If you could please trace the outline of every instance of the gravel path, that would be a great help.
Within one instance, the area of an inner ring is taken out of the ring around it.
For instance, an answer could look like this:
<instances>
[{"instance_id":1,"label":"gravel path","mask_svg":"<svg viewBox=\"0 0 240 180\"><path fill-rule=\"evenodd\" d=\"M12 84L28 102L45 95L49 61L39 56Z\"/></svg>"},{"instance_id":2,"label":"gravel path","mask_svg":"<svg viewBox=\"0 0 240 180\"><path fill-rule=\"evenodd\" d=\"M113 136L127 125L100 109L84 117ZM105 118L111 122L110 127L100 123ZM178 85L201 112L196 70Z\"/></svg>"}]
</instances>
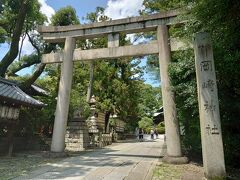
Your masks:
<instances>
[{"instance_id":1,"label":"gravel path","mask_svg":"<svg viewBox=\"0 0 240 180\"><path fill-rule=\"evenodd\" d=\"M138 142L137 140L131 141L127 141L120 143L115 143L112 145L102 149L97 149L94 151L85 153L79 156L71 157L58 162L52 163L48 163L42 167L23 176L18 177L14 179L74 179L81 180L79 179L90 180L98 180L102 179L107 180L121 180L123 179L128 180L132 180L136 179L139 180L152 179L152 173L155 166L159 161L159 157L163 156L165 150L164 145L163 135L158 138L160 139L150 140L149 136L145 136L144 142Z\"/></svg>"}]
</instances>

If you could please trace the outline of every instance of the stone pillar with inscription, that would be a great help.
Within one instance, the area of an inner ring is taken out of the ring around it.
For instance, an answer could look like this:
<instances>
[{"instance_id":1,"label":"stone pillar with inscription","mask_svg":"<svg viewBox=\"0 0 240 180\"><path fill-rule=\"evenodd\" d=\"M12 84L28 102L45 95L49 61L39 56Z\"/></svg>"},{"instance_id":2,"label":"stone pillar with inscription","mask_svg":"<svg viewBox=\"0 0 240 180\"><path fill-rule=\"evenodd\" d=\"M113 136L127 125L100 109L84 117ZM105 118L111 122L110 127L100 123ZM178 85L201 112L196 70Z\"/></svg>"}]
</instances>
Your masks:
<instances>
[{"instance_id":1,"label":"stone pillar with inscription","mask_svg":"<svg viewBox=\"0 0 240 180\"><path fill-rule=\"evenodd\" d=\"M203 32L201 33L197 33L194 37L194 42L195 61L197 81L199 107L200 119L201 132L202 150L203 157L204 173L207 178L220 178L226 176L225 167L223 147L221 128L219 107L217 87L216 81L216 77L214 63L212 46L209 34Z\"/></svg>"}]
</instances>

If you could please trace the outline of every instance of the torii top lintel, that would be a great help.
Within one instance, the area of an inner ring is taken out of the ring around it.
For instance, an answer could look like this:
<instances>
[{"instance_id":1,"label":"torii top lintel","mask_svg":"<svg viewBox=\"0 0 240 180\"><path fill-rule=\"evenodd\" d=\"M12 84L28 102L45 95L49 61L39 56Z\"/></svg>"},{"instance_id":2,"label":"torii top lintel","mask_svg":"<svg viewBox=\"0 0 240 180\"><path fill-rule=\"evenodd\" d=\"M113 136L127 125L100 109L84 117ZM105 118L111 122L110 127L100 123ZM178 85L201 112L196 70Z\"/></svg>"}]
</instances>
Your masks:
<instances>
[{"instance_id":1,"label":"torii top lintel","mask_svg":"<svg viewBox=\"0 0 240 180\"><path fill-rule=\"evenodd\" d=\"M116 20L112 20L103 22L99 22L90 24L79 25L61 26L39 26L38 31L43 37L44 40L48 42L62 42L68 37L72 37L81 39L90 38L94 38L104 36L111 33L118 33L122 32L127 33L135 33L155 30L158 25L167 24L165 25L175 24L174 20L176 16L180 14L180 10L173 10L171 11L163 12L150 15L134 17L127 18Z\"/></svg>"}]
</instances>

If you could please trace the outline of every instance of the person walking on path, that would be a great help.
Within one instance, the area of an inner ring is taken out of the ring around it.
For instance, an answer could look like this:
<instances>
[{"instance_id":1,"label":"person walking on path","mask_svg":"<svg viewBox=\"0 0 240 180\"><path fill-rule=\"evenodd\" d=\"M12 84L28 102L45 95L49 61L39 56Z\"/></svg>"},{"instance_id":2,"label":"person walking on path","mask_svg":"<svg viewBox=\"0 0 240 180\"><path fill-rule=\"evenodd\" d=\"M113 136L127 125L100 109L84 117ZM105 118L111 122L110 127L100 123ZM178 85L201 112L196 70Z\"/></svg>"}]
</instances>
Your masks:
<instances>
[{"instance_id":1,"label":"person walking on path","mask_svg":"<svg viewBox=\"0 0 240 180\"><path fill-rule=\"evenodd\" d=\"M151 136L151 139L154 139L154 130L152 128L150 132Z\"/></svg>"},{"instance_id":2,"label":"person walking on path","mask_svg":"<svg viewBox=\"0 0 240 180\"><path fill-rule=\"evenodd\" d=\"M156 135L156 139L158 139L158 134L157 129L154 129L154 134Z\"/></svg>"},{"instance_id":3,"label":"person walking on path","mask_svg":"<svg viewBox=\"0 0 240 180\"><path fill-rule=\"evenodd\" d=\"M142 141L143 141L143 129L141 127L139 130L139 140Z\"/></svg>"}]
</instances>

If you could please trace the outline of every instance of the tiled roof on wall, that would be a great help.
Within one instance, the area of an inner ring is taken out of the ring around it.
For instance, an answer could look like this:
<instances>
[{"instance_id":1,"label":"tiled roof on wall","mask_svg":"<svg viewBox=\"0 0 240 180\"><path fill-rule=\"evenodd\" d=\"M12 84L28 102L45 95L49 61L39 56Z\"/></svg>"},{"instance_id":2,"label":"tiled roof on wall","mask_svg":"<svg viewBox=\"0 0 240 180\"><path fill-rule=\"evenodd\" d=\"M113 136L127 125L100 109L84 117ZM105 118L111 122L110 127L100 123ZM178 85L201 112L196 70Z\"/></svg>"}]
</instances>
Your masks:
<instances>
[{"instance_id":1,"label":"tiled roof on wall","mask_svg":"<svg viewBox=\"0 0 240 180\"><path fill-rule=\"evenodd\" d=\"M0 103L5 103L3 102L19 105L30 107L35 106L39 107L43 107L44 105L45 104L31 97L21 90L17 85L17 84L11 81L1 78L0 79Z\"/></svg>"}]
</instances>

